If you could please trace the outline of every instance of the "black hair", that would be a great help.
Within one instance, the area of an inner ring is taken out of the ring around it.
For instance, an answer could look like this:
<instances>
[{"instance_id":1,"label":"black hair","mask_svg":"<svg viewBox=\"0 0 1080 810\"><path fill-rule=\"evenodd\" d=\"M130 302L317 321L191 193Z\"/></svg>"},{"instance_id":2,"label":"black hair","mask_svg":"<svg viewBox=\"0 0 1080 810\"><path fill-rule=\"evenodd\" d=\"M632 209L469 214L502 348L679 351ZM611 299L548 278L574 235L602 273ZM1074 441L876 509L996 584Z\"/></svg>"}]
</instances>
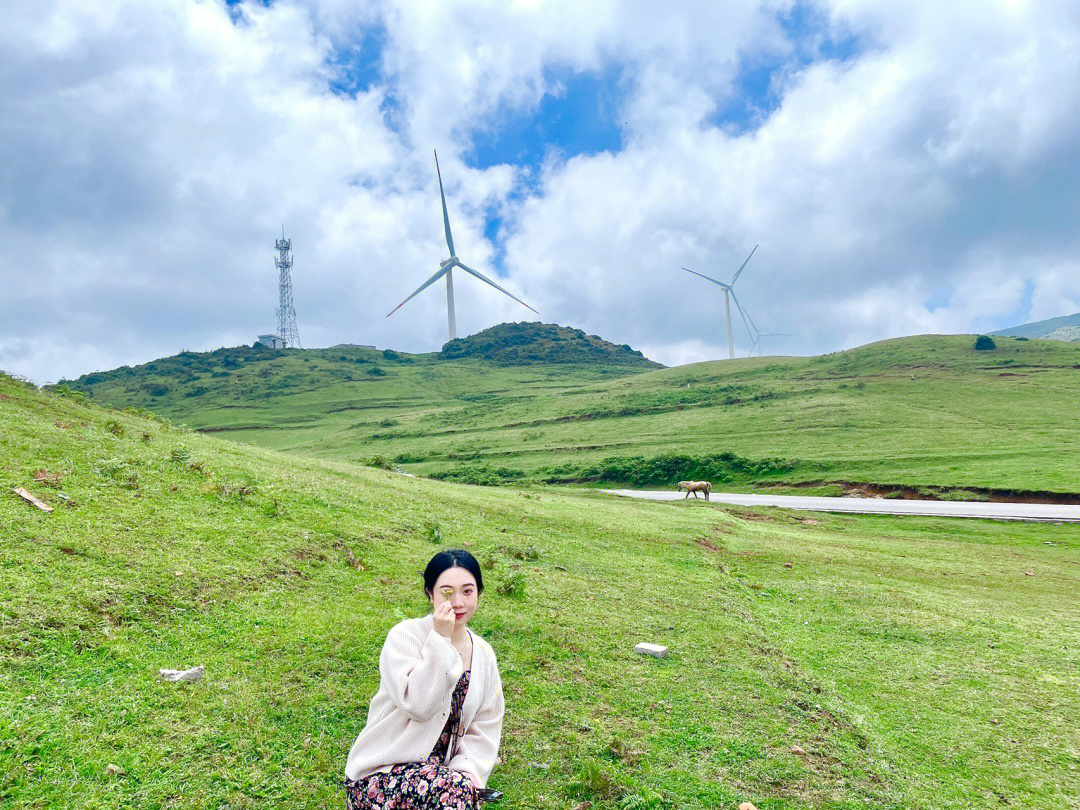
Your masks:
<instances>
[{"instance_id":1,"label":"black hair","mask_svg":"<svg viewBox=\"0 0 1080 810\"><path fill-rule=\"evenodd\" d=\"M435 585L442 573L451 567L462 567L472 574L476 582L478 594L482 593L484 589L482 575L479 563L471 553L463 549L449 549L437 553L428 563L424 572L424 587L427 594L432 595Z\"/></svg>"}]
</instances>

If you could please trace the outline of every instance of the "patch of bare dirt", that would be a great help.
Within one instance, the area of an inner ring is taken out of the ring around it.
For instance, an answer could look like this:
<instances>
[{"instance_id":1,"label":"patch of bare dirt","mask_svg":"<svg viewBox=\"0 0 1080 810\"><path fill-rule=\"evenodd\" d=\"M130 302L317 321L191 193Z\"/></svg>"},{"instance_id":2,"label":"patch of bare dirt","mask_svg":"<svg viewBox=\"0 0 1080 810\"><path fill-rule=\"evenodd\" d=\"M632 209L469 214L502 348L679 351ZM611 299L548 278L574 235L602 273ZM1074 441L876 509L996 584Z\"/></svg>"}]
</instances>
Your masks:
<instances>
[{"instance_id":1,"label":"patch of bare dirt","mask_svg":"<svg viewBox=\"0 0 1080 810\"><path fill-rule=\"evenodd\" d=\"M754 512L746 512L739 515L741 519L752 522L772 522L774 519L770 516Z\"/></svg>"}]
</instances>

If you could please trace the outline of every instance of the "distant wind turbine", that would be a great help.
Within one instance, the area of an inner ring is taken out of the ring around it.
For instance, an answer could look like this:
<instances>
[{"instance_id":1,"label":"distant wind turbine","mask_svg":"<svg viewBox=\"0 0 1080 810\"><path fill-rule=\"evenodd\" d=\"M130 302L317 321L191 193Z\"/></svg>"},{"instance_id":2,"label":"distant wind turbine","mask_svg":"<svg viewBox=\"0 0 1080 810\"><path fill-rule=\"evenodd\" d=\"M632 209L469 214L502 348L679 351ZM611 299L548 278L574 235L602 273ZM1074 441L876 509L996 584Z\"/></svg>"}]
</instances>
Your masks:
<instances>
[{"instance_id":1,"label":"distant wind turbine","mask_svg":"<svg viewBox=\"0 0 1080 810\"><path fill-rule=\"evenodd\" d=\"M456 255L450 227L445 197L436 152L435 161L439 181L446 240L451 257L440 262L440 269L389 313L387 319L410 300L444 275L446 276L449 340L457 338L452 273L452 268L457 267L485 282L537 314L536 310L477 271L463 264Z\"/></svg>"},{"instance_id":2,"label":"distant wind turbine","mask_svg":"<svg viewBox=\"0 0 1080 810\"><path fill-rule=\"evenodd\" d=\"M762 338L780 336L794 336L790 333L760 333L759 331L755 344L759 353L759 357L762 356ZM751 355L753 350L754 346L751 346Z\"/></svg>"},{"instance_id":3,"label":"distant wind turbine","mask_svg":"<svg viewBox=\"0 0 1080 810\"><path fill-rule=\"evenodd\" d=\"M729 296L734 300L751 339L756 343L755 334L757 330L749 316L739 302L734 290L734 284L756 250L758 246L756 246L734 275L732 281L728 284L684 267L682 269L688 272L701 277L721 287L724 291L725 316L727 327L727 334L729 349L729 359L734 359L734 348Z\"/></svg>"}]
</instances>

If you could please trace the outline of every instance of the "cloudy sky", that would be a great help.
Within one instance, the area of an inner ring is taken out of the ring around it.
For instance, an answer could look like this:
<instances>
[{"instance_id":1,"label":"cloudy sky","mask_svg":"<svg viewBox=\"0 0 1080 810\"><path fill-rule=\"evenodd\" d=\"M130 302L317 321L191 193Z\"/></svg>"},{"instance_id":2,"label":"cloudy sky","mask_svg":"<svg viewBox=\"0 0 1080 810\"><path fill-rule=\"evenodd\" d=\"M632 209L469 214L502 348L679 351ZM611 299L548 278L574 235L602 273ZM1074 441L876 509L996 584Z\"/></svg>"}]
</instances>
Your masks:
<instances>
[{"instance_id":1,"label":"cloudy sky","mask_svg":"<svg viewBox=\"0 0 1080 810\"><path fill-rule=\"evenodd\" d=\"M761 332L792 334L765 343L771 353L809 354L915 333L984 331L1080 310L1080 5L1073 0L863 0L675 3L560 0L224 2L220 0L16 0L0 27L0 367L44 382L175 353L247 342L276 325L277 285L273 244L283 225L294 246L293 284L301 341L308 348L352 341L411 351L436 351L447 338L445 288L440 281L388 319L384 317L447 257L432 151L438 148L458 255L539 310L542 320L578 327L671 364L725 356L721 290L678 269L683 265L726 281L759 244L735 290ZM455 282L459 334L535 315L482 283L458 272ZM751 341L737 321L736 351L745 354Z\"/></svg>"}]
</instances>

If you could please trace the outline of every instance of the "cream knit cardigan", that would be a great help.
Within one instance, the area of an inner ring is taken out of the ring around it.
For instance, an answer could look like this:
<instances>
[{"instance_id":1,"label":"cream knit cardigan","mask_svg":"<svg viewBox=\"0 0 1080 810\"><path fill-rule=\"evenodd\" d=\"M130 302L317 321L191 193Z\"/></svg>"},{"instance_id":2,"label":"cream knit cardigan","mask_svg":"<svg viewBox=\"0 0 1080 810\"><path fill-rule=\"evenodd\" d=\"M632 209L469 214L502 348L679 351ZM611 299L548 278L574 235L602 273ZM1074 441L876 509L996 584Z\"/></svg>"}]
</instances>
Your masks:
<instances>
[{"instance_id":1,"label":"cream knit cardigan","mask_svg":"<svg viewBox=\"0 0 1080 810\"><path fill-rule=\"evenodd\" d=\"M380 686L371 702L366 723L350 750L345 771L347 778L358 779L377 771L388 771L394 764L425 761L434 747L449 715L453 690L464 670L462 658L448 639L434 631L432 615L403 621L389 631L380 656ZM462 736L455 736L448 754L448 767L471 774L481 786L485 785L497 758L504 708L504 699L495 654L489 644L472 633L473 644L470 683L461 711Z\"/></svg>"}]
</instances>

